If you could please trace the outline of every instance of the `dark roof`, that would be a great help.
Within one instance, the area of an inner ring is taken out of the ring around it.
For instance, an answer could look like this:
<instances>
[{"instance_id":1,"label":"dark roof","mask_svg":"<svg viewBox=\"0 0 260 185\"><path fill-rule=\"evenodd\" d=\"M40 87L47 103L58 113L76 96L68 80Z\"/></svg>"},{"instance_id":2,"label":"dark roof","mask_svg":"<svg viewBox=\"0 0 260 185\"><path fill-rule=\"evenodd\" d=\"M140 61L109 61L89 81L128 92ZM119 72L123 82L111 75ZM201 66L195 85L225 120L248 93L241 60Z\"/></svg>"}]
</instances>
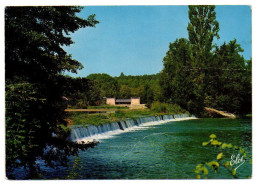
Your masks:
<instances>
[{"instance_id":1,"label":"dark roof","mask_svg":"<svg viewBox=\"0 0 260 185\"><path fill-rule=\"evenodd\" d=\"M116 102L118 103L125 102L131 102L131 99L116 99L115 103Z\"/></svg>"}]
</instances>

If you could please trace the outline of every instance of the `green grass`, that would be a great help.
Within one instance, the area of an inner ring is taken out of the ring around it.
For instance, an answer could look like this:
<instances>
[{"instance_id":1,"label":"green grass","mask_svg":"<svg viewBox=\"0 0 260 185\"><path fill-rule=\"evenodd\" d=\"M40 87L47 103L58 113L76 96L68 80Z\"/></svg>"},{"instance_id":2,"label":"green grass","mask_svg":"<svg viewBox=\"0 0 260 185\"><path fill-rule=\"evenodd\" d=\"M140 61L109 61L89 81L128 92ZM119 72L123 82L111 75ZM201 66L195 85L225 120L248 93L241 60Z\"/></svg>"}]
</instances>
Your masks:
<instances>
[{"instance_id":1,"label":"green grass","mask_svg":"<svg viewBox=\"0 0 260 185\"><path fill-rule=\"evenodd\" d=\"M151 116L156 116L161 115L172 114L189 113L178 106L177 105L163 104L161 105L160 103L156 102L156 103L152 105L151 109L145 109L122 111L119 110L114 113L93 114L90 114L86 112L67 112L68 116L66 117L72 121L72 125L86 125L90 124L95 126L106 123L115 122L129 118L132 119L140 117Z\"/></svg>"}]
</instances>

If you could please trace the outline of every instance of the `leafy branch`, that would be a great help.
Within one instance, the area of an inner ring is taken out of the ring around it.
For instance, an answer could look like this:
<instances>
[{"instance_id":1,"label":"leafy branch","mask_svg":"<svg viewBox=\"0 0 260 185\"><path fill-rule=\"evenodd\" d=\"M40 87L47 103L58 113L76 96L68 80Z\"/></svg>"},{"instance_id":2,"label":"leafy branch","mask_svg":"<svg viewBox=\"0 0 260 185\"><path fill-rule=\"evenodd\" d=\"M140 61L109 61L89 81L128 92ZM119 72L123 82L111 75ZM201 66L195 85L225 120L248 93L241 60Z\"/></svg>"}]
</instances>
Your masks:
<instances>
[{"instance_id":1,"label":"leafy branch","mask_svg":"<svg viewBox=\"0 0 260 185\"><path fill-rule=\"evenodd\" d=\"M215 160L213 160L209 162L205 162L197 165L194 171L196 174L196 178L199 179L203 178L208 179L209 169L212 169L216 174L221 166L225 168L230 175L234 178L239 178L237 174L237 168L243 164L247 161L252 165L252 161L251 157L253 156L248 155L246 151L241 147L239 147L230 143L227 143L221 142L217 140L217 136L214 134L209 135L210 140L205 142L202 142L202 146L212 146L216 148L220 149L220 151L216 156ZM236 155L238 156L233 155L232 154L230 158L227 158L227 150L231 150L229 149L237 151L240 153Z\"/></svg>"}]
</instances>

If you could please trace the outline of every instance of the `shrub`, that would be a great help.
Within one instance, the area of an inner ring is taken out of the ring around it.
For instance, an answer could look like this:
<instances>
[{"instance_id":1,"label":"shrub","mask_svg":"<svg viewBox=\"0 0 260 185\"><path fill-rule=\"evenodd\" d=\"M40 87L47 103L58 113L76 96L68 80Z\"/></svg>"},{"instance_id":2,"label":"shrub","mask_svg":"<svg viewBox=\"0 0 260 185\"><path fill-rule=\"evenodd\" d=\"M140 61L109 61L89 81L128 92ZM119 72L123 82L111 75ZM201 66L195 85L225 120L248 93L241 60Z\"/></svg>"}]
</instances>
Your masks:
<instances>
[{"instance_id":1,"label":"shrub","mask_svg":"<svg viewBox=\"0 0 260 185\"><path fill-rule=\"evenodd\" d=\"M153 102L151 106L151 110L158 113L172 113L170 114L179 113L184 113L187 112L178 105L174 104L170 104L158 102Z\"/></svg>"}]
</instances>

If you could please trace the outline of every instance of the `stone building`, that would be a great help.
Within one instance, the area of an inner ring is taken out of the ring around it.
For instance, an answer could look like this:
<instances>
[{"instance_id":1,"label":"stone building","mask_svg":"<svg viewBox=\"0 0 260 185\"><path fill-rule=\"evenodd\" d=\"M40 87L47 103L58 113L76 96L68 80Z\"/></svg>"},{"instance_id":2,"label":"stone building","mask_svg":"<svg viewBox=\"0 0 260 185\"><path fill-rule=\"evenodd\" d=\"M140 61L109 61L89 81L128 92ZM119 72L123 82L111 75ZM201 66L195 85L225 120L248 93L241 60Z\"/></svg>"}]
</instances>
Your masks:
<instances>
[{"instance_id":1,"label":"stone building","mask_svg":"<svg viewBox=\"0 0 260 185\"><path fill-rule=\"evenodd\" d=\"M131 99L122 99L110 98L106 98L106 104L109 105L129 106L132 105L140 105L140 97L131 97Z\"/></svg>"}]
</instances>

